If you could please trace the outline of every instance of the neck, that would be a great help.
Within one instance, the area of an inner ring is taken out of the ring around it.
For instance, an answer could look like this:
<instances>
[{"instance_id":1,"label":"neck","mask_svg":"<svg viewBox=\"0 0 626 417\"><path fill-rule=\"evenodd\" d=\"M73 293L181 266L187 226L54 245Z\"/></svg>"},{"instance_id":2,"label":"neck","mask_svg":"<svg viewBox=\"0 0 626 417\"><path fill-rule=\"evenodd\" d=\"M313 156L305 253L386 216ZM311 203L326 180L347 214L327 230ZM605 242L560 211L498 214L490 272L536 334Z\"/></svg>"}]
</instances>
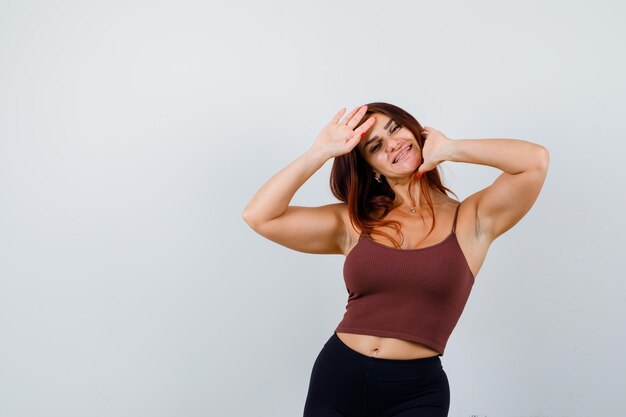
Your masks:
<instances>
[{"instance_id":1,"label":"neck","mask_svg":"<svg viewBox=\"0 0 626 417\"><path fill-rule=\"evenodd\" d=\"M425 197L418 186L413 194L414 198L414 205L408 195L408 190L404 189L400 194L396 193L396 198L393 205L394 209L401 212L406 212L410 214L425 211L423 210L429 211L430 207ZM447 200L445 196L438 192L429 188L428 189L429 195L433 206L443 203Z\"/></svg>"},{"instance_id":2,"label":"neck","mask_svg":"<svg viewBox=\"0 0 626 417\"><path fill-rule=\"evenodd\" d=\"M425 204L425 200L422 194L419 180L414 185L412 192L412 199L409 192L409 184L389 184L394 192L395 196L394 203L394 207L408 207L406 208L418 207L423 204Z\"/></svg>"}]
</instances>

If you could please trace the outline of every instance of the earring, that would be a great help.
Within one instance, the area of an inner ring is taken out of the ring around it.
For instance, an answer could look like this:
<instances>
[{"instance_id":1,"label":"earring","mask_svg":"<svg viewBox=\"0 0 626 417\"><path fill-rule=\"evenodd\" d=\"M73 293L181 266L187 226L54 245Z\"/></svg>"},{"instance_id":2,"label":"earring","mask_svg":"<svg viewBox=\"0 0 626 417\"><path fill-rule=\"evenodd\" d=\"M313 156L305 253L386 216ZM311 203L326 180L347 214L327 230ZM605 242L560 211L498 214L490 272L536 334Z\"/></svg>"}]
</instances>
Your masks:
<instances>
[{"instance_id":1,"label":"earring","mask_svg":"<svg viewBox=\"0 0 626 417\"><path fill-rule=\"evenodd\" d=\"M379 183L382 183L381 177L379 176L374 175L375 180Z\"/></svg>"}]
</instances>

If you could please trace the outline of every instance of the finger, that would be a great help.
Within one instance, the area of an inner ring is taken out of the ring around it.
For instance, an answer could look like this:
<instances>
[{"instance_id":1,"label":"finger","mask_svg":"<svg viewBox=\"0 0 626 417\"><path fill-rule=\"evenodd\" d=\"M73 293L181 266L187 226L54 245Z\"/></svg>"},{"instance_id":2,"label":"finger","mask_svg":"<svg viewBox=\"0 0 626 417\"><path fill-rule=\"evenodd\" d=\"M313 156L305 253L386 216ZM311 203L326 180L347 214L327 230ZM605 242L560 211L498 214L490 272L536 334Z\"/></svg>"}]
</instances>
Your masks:
<instances>
[{"instance_id":1,"label":"finger","mask_svg":"<svg viewBox=\"0 0 626 417\"><path fill-rule=\"evenodd\" d=\"M353 136L357 136L360 140L373 125L375 122L375 117L373 116L369 118L368 118L363 124L356 129Z\"/></svg>"},{"instance_id":2,"label":"finger","mask_svg":"<svg viewBox=\"0 0 626 417\"><path fill-rule=\"evenodd\" d=\"M362 134L355 132L355 134L350 137L346 140L346 146L351 150L356 147L359 143L362 137Z\"/></svg>"},{"instance_id":3,"label":"finger","mask_svg":"<svg viewBox=\"0 0 626 417\"><path fill-rule=\"evenodd\" d=\"M353 128L358 124L365 114L367 110L367 106L361 106L356 113L350 118L346 118L349 119L349 120L347 124L348 127Z\"/></svg>"},{"instance_id":4,"label":"finger","mask_svg":"<svg viewBox=\"0 0 626 417\"><path fill-rule=\"evenodd\" d=\"M358 107L354 109L344 118L344 120L339 123L342 124L346 125L361 108L362 107Z\"/></svg>"},{"instance_id":5,"label":"finger","mask_svg":"<svg viewBox=\"0 0 626 417\"><path fill-rule=\"evenodd\" d=\"M339 120L346 110L346 108L344 107L339 110L331 120L330 124L331 123L338 123Z\"/></svg>"}]
</instances>

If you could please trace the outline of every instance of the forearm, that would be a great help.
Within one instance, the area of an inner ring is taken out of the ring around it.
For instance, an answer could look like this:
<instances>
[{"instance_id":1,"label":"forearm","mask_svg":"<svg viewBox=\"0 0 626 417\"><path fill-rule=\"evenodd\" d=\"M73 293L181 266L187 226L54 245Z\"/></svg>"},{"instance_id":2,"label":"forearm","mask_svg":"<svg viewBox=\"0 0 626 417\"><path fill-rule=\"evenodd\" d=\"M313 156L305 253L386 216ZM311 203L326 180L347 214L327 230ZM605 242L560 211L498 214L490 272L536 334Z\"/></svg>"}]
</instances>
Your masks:
<instances>
[{"instance_id":1,"label":"forearm","mask_svg":"<svg viewBox=\"0 0 626 417\"><path fill-rule=\"evenodd\" d=\"M543 169L547 167L548 151L542 146L528 141L515 139L452 139L446 151L445 160L449 161L470 163L490 166L511 174L517 174L532 169Z\"/></svg>"},{"instance_id":2,"label":"forearm","mask_svg":"<svg viewBox=\"0 0 626 417\"><path fill-rule=\"evenodd\" d=\"M248 224L256 224L273 219L284 213L293 197L297 191L315 172L321 168L328 159L319 151L314 148L311 148L269 179L256 193L245 208L242 216Z\"/></svg>"}]
</instances>

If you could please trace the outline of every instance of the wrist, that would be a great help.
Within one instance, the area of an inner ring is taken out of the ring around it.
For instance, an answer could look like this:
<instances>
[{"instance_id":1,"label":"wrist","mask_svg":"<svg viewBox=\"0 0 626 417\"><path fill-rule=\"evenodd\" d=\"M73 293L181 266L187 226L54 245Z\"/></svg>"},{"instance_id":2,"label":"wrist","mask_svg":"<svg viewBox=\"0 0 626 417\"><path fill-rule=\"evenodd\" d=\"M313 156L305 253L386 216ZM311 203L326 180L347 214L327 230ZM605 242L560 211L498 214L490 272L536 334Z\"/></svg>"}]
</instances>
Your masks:
<instances>
[{"instance_id":1,"label":"wrist","mask_svg":"<svg viewBox=\"0 0 626 417\"><path fill-rule=\"evenodd\" d=\"M330 159L323 151L323 150L316 147L312 147L304 154L306 155L317 164L321 166L322 165L324 165L327 160Z\"/></svg>"},{"instance_id":2,"label":"wrist","mask_svg":"<svg viewBox=\"0 0 626 417\"><path fill-rule=\"evenodd\" d=\"M457 162L459 155L459 144L460 140L448 138L446 144L443 148L442 156L443 160L448 161Z\"/></svg>"}]
</instances>

